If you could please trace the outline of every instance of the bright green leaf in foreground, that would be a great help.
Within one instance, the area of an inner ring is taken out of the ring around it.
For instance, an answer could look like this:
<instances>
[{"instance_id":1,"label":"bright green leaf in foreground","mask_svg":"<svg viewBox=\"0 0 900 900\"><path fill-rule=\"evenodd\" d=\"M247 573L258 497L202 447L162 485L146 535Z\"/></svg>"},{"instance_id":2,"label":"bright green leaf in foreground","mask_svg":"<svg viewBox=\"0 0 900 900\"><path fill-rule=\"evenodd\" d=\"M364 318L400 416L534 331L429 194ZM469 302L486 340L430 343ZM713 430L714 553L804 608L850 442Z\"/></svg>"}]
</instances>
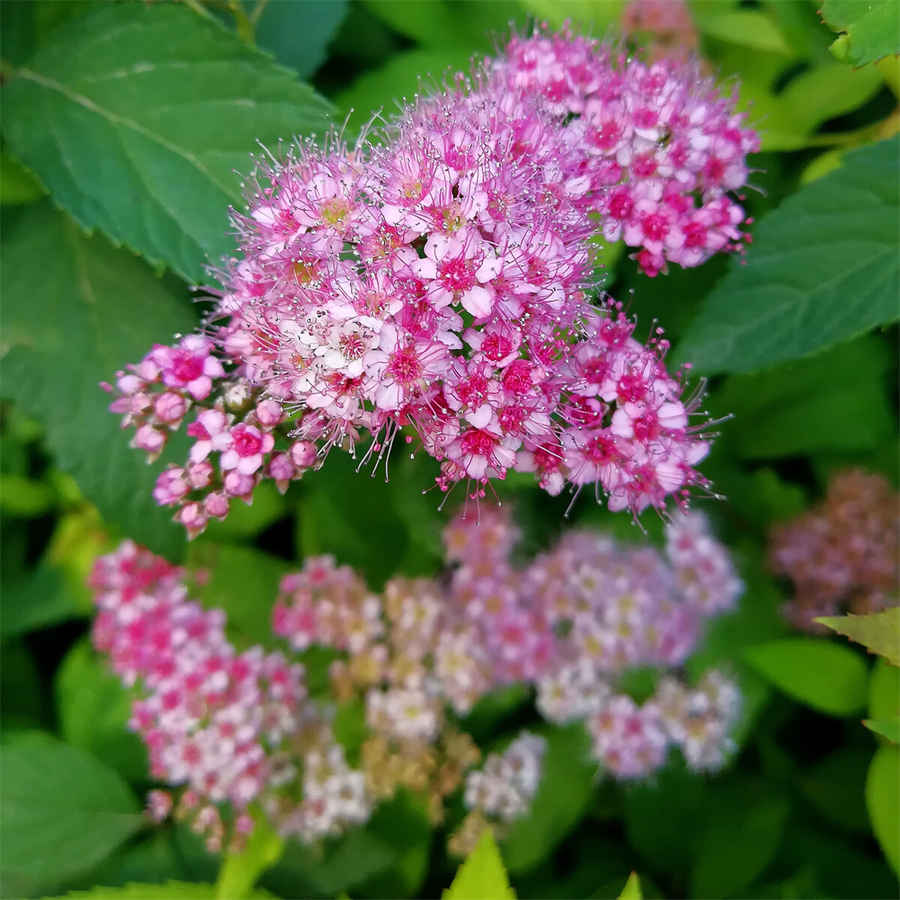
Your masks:
<instances>
[{"instance_id":1,"label":"bright green leaf in foreground","mask_svg":"<svg viewBox=\"0 0 900 900\"><path fill-rule=\"evenodd\" d=\"M877 750L870 766L866 783L866 802L874 832L879 841L886 857L896 872L900 873L900 747L892 746L883 746Z\"/></svg>"},{"instance_id":2,"label":"bright green leaf in foreground","mask_svg":"<svg viewBox=\"0 0 900 900\"><path fill-rule=\"evenodd\" d=\"M858 654L849 648L823 640L800 637L777 640L750 647L744 651L743 658L753 669L781 690L796 699L823 712L839 716L853 715L865 708L867 697L867 667Z\"/></svg>"},{"instance_id":3,"label":"bright green leaf in foreground","mask_svg":"<svg viewBox=\"0 0 900 900\"><path fill-rule=\"evenodd\" d=\"M900 744L900 717L890 720L881 720L867 719L863 720L863 724L870 730L896 744Z\"/></svg>"},{"instance_id":4,"label":"bright green leaf in foreground","mask_svg":"<svg viewBox=\"0 0 900 900\"><path fill-rule=\"evenodd\" d=\"M643 896L641 890L640 881L636 872L632 872L619 896L618 900L643 900Z\"/></svg>"},{"instance_id":5,"label":"bright green leaf in foreground","mask_svg":"<svg viewBox=\"0 0 900 900\"><path fill-rule=\"evenodd\" d=\"M515 894L511 887L498 850L491 831L487 828L482 834L476 847L458 870L450 887L443 892L442 900L514 900Z\"/></svg>"},{"instance_id":6,"label":"bright green leaf in foreground","mask_svg":"<svg viewBox=\"0 0 900 900\"><path fill-rule=\"evenodd\" d=\"M196 281L203 280L207 258L215 263L233 248L227 222L228 204L242 204L240 182L234 171L247 172L258 141L274 148L280 139L324 129L328 105L291 73L223 28L179 4L128 4L104 4L99 10L64 25L4 87L5 135L16 155L35 172L57 202L87 228L99 227L114 239Z\"/></svg>"},{"instance_id":7,"label":"bright green leaf in foreground","mask_svg":"<svg viewBox=\"0 0 900 900\"><path fill-rule=\"evenodd\" d=\"M32 733L13 740L0 748L0 782L3 786L3 803L0 809L0 844L3 848L0 870L0 893L7 898L49 889L64 880L88 871L143 825L144 821L134 796L117 773L89 754L42 733Z\"/></svg>"},{"instance_id":8,"label":"bright green leaf in foreground","mask_svg":"<svg viewBox=\"0 0 900 900\"><path fill-rule=\"evenodd\" d=\"M896 163L900 140L895 138L848 153L843 167L800 189L753 226L754 241L746 255L746 265L735 259L731 269L707 297L697 318L677 348L677 361L691 360L700 372L749 372L807 355L898 318L897 296L900 289L900 177Z\"/></svg>"},{"instance_id":9,"label":"bright green leaf in foreground","mask_svg":"<svg viewBox=\"0 0 900 900\"><path fill-rule=\"evenodd\" d=\"M226 854L216 885L216 900L229 900L247 897L257 878L277 861L284 849L284 838L275 831L262 816L257 816L254 830L249 836L242 852Z\"/></svg>"},{"instance_id":10,"label":"bright green leaf in foreground","mask_svg":"<svg viewBox=\"0 0 900 900\"><path fill-rule=\"evenodd\" d=\"M842 33L831 47L835 56L856 66L861 66L892 54L900 54L900 7L895 0L824 0L822 11L824 21L835 31Z\"/></svg>"},{"instance_id":11,"label":"bright green leaf in foreground","mask_svg":"<svg viewBox=\"0 0 900 900\"><path fill-rule=\"evenodd\" d=\"M151 493L158 471L146 465L140 452L130 449L116 417L108 412L109 396L97 386L126 364L140 360L156 341L170 341L174 332L192 330L195 321L188 301L178 299L150 269L127 251L113 249L103 238L88 239L73 223L45 202L27 209L5 241L2 288L3 320L2 392L46 426L45 445L55 456L58 467L72 475L87 498L97 506L105 520L155 551L177 556L184 544L183 530L170 522L171 512L156 506Z\"/></svg>"},{"instance_id":12,"label":"bright green leaf in foreground","mask_svg":"<svg viewBox=\"0 0 900 900\"><path fill-rule=\"evenodd\" d=\"M819 618L815 620L855 642L863 645L871 652L882 656L895 666L900 666L900 606L882 612L863 615L850 614L843 616Z\"/></svg>"},{"instance_id":13,"label":"bright green leaf in foreground","mask_svg":"<svg viewBox=\"0 0 900 900\"><path fill-rule=\"evenodd\" d=\"M869 698L868 711L871 719L891 719L900 717L900 668L889 664L883 659L879 659L876 663L872 671L869 684Z\"/></svg>"}]
</instances>

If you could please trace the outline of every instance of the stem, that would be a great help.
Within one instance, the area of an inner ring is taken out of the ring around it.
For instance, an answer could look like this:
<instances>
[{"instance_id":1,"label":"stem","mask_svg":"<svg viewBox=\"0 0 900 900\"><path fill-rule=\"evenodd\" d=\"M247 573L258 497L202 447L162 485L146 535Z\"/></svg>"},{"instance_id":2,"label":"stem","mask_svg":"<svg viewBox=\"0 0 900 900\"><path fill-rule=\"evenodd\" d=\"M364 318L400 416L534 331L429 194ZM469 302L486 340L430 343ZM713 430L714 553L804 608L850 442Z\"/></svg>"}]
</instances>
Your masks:
<instances>
[{"instance_id":1,"label":"stem","mask_svg":"<svg viewBox=\"0 0 900 900\"><path fill-rule=\"evenodd\" d=\"M251 46L255 46L255 30L254 23L247 14L240 0L228 0L228 7L234 19L236 31L238 35L243 41Z\"/></svg>"},{"instance_id":2,"label":"stem","mask_svg":"<svg viewBox=\"0 0 900 900\"><path fill-rule=\"evenodd\" d=\"M212 15L202 4L199 0L181 0L185 5L197 14L204 18L211 19L215 19Z\"/></svg>"},{"instance_id":3,"label":"stem","mask_svg":"<svg viewBox=\"0 0 900 900\"><path fill-rule=\"evenodd\" d=\"M268 823L262 814L254 814L255 826L242 852L225 854L216 883L215 896L218 900L238 900L248 895L258 878L281 857L284 847L284 840Z\"/></svg>"},{"instance_id":4,"label":"stem","mask_svg":"<svg viewBox=\"0 0 900 900\"><path fill-rule=\"evenodd\" d=\"M269 2L269 0L257 0L256 5L250 17L250 20L255 27L258 23L263 13Z\"/></svg>"}]
</instances>

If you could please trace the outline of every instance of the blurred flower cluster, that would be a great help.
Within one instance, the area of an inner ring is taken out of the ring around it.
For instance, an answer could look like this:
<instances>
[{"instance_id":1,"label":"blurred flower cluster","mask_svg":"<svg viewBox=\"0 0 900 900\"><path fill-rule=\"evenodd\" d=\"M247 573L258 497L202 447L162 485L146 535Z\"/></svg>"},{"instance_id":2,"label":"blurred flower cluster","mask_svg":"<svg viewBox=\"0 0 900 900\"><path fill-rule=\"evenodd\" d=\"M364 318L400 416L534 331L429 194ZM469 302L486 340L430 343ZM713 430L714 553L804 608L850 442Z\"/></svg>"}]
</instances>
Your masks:
<instances>
[{"instance_id":1,"label":"blurred flower cluster","mask_svg":"<svg viewBox=\"0 0 900 900\"><path fill-rule=\"evenodd\" d=\"M91 580L98 609L93 641L127 685L140 685L130 723L148 746L153 777L181 789L177 800L167 791L154 791L149 802L153 815L188 818L213 848L239 845L252 826L251 809L261 810L276 829L310 843L367 821L375 805L403 788L423 798L432 822L444 820L447 798L461 788L469 814L455 834L451 846L467 849L486 823L499 830L527 810L539 782L544 738L525 734L473 771L482 754L465 730L465 717L481 697L506 684L523 683L536 691L537 710L549 725L584 720L600 770L622 778L644 777L663 765L669 748L678 746L692 770L714 770L724 763L741 700L735 685L720 672L710 671L693 687L674 674L694 649L709 618L732 607L742 588L728 556L698 513L679 517L667 527L665 552L623 545L590 532L573 532L525 566L513 566L510 555L519 535L505 511L481 508L477 519L457 517L444 531L449 569L437 579L392 578L379 596L352 570L326 557L308 558L301 571L284 577L273 609L272 630L299 654L315 645L333 650L325 696L310 697L302 664L258 646L239 653L224 636L225 613L203 608L189 597L190 575L128 541L96 563ZM649 666L673 671L660 677L651 697L638 705L620 686L627 670ZM356 707L364 718L362 743L350 753L335 736L334 710Z\"/></svg>"},{"instance_id":2,"label":"blurred flower cluster","mask_svg":"<svg viewBox=\"0 0 900 900\"><path fill-rule=\"evenodd\" d=\"M639 266L652 277L672 263L696 267L717 252L741 250L745 214L733 194L747 183L746 155L759 147L733 102L688 64L664 60L647 65L595 40L541 31L512 38L499 58L486 60L433 95L419 98L351 150L333 135L324 149L309 141L261 160L248 191L248 214L233 214L242 254L226 262L204 332L151 350L142 361L117 374L112 407L135 430L133 444L154 458L184 421L193 443L187 463L163 471L154 494L194 536L238 498L249 502L258 481L271 477L281 489L319 464L334 445L361 455L360 465L385 463L397 438L440 461L437 485L444 492L461 483L472 498L512 470L532 473L551 495L589 485L613 510L686 505L689 488L708 484L695 468L710 448L699 404L702 389L684 397L684 371L669 373L664 360L669 345L655 324L642 344L619 303L591 295L596 282L589 240L596 233L634 248Z\"/></svg>"},{"instance_id":3,"label":"blurred flower cluster","mask_svg":"<svg viewBox=\"0 0 900 900\"><path fill-rule=\"evenodd\" d=\"M785 608L785 615L796 627L813 632L826 630L813 619L848 611L859 614L875 612L900 603L897 591L898 539L900 535L900 497L884 477L855 469L836 473L829 483L825 499L817 506L792 521L772 528L769 545L769 560L772 571L793 581L794 597Z\"/></svg>"}]
</instances>

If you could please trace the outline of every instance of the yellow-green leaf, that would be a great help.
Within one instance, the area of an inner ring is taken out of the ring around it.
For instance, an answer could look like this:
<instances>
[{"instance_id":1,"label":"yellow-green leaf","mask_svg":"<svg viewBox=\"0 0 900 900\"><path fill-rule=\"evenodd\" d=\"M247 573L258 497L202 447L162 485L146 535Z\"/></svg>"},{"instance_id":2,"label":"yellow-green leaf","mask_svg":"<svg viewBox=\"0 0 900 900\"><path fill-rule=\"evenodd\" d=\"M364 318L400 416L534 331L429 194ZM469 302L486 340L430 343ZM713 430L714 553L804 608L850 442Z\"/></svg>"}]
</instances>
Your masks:
<instances>
[{"instance_id":1,"label":"yellow-green leaf","mask_svg":"<svg viewBox=\"0 0 900 900\"><path fill-rule=\"evenodd\" d=\"M511 887L498 849L490 829L486 829L482 834L475 848L458 870L450 887L443 892L442 900L514 900L515 894Z\"/></svg>"},{"instance_id":2,"label":"yellow-green leaf","mask_svg":"<svg viewBox=\"0 0 900 900\"><path fill-rule=\"evenodd\" d=\"M815 620L819 623L823 624L853 641L866 647L870 652L882 656L895 666L900 666L900 606L882 612L863 615L849 615L833 617L822 617Z\"/></svg>"}]
</instances>

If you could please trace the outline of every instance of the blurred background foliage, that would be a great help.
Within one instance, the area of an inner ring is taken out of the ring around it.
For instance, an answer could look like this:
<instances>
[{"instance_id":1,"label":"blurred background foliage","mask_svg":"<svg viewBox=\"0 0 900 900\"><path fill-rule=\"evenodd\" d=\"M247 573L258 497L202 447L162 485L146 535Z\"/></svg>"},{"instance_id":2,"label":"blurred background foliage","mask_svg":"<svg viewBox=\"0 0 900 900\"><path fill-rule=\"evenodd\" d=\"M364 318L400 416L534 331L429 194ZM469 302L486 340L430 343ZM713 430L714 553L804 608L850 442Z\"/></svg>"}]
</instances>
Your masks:
<instances>
[{"instance_id":1,"label":"blurred background foliage","mask_svg":"<svg viewBox=\"0 0 900 900\"><path fill-rule=\"evenodd\" d=\"M127 534L178 561L212 570L203 600L227 610L232 639L240 646L272 643L267 617L279 577L305 555L327 552L356 567L378 588L393 573L434 574L441 565L440 529L447 516L419 489L433 478L428 461L394 457L390 483L356 474L343 454L283 496L268 488L189 546L149 495L154 475L126 445L96 383L152 344L199 320L187 286L203 277L204 259L229 252L225 208L241 199L238 171L248 171L255 142L325 130L332 120L352 139L370 119L493 50L510 28L569 20L594 34L615 33L624 4L602 0L301 0L192 2L115 4L143 28L121 39L123 60L158 41L185 47L185 88L210 97L217 91L200 65L206 57L235 61L234 96L256 91L258 108L206 110L192 123L158 121L208 163L209 183L195 184L168 159L138 183L116 162L115 121L95 123L45 95L27 72L64 81L90 75L92 43L114 4L89 0L3 0L2 19L3 94L2 200L4 257L0 461L2 572L3 877L7 894L37 896L94 886L215 880L218 862L181 826L149 827L137 813L149 780L143 746L125 727L130 697L95 655L87 638L92 603L84 581L93 559ZM747 710L735 761L716 777L691 776L676 759L648 784L599 782L577 766L579 734L554 732L541 802L501 852L519 897L617 896L630 870L640 871L644 896L885 897L897 894L897 746L859 723L900 715L898 669L839 638L794 638L779 612L789 591L764 566L768 530L822 498L830 474L852 464L897 480L897 144L900 59L878 49L896 24L897 4L825 3L825 24L815 2L692 0L704 67L734 89L763 138L746 204L755 218L756 244L745 261L722 258L650 281L618 247L605 248L602 283L636 315L642 332L658 317L681 358L711 378L707 406L712 416L732 415L703 470L728 499L703 505L737 558L747 588L739 610L715 623L688 674L726 662L742 681ZM437 896L456 870L414 798L402 797L383 806L367 826L317 851L293 843L260 883L279 896ZM532 555L574 524L605 530L627 541L660 540L661 522L647 515L640 527L583 499L564 520L565 504L512 477L500 492L526 533L522 553ZM484 747L536 721L528 695L513 689L478 705L467 724ZM111 93L108 102L151 121L154 98ZM161 207L188 191L190 212L177 234ZM310 654L311 683L328 662ZM765 250L787 244L797 253L782 258ZM359 728L350 710L345 730L348 743ZM70 152L79 163L75 175L60 164ZM790 309L777 290L791 286Z\"/></svg>"}]
</instances>

